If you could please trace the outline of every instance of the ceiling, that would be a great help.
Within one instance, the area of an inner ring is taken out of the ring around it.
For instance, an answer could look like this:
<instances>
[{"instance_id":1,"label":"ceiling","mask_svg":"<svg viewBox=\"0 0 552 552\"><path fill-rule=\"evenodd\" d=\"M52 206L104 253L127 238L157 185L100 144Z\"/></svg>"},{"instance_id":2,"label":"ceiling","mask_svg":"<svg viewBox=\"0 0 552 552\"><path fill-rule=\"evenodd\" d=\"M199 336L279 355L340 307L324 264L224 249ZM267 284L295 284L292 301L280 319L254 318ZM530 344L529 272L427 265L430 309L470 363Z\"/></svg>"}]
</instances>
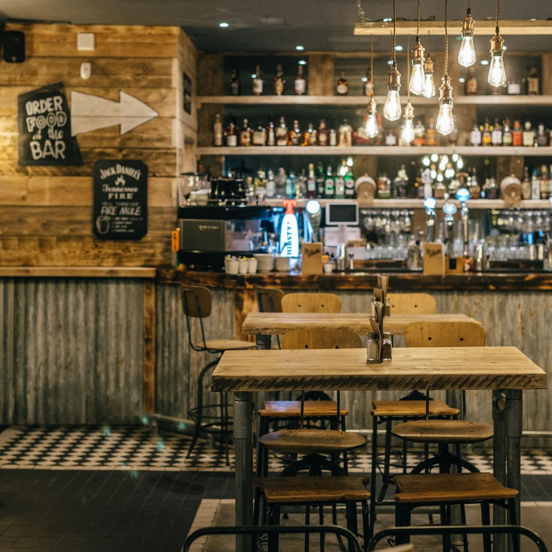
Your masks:
<instances>
[{"instance_id":1,"label":"ceiling","mask_svg":"<svg viewBox=\"0 0 552 552\"><path fill-rule=\"evenodd\" d=\"M304 45L306 51L359 51L369 49L366 37L353 37L354 22L357 18L357 0L94 0L0 0L0 19L42 22L66 22L75 24L162 25L181 25L201 51L294 51L296 44ZM540 18L544 14L551 15L550 0L502 0L500 7L501 17L508 19L521 19ZM509 50L552 50L552 37L505 37ZM392 16L392 0L362 0L362 7L367 18L376 20ZM421 0L422 18L444 19L444 0ZM472 9L475 18L494 18L495 0L477 0ZM416 14L416 0L397 0L397 18L413 19ZM449 0L449 16L454 19L464 18L465 0ZM388 37L377 37L375 41L375 49L381 51L389 50ZM429 47L434 51L442 48L443 37L433 39ZM483 50L489 47L489 37L479 37L476 45ZM219 28L219 22L229 22L229 28ZM406 43L406 37L400 37L397 41Z\"/></svg>"}]
</instances>

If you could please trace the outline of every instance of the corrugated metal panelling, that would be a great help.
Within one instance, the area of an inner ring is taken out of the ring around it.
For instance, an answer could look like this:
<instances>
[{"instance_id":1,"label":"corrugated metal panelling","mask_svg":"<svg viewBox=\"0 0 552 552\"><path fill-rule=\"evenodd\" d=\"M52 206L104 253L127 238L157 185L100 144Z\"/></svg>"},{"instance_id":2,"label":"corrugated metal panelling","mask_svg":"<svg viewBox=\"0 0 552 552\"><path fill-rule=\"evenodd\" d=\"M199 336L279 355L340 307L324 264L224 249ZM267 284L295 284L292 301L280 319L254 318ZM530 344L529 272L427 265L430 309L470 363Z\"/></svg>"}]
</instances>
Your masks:
<instances>
[{"instance_id":1,"label":"corrugated metal panelling","mask_svg":"<svg viewBox=\"0 0 552 552\"><path fill-rule=\"evenodd\" d=\"M0 381L0 410L2 423L37 424L123 423L136 421L141 412L142 388L142 351L143 284L140 280L120 279L29 279L0 279L0 334L2 338Z\"/></svg>"}]
</instances>

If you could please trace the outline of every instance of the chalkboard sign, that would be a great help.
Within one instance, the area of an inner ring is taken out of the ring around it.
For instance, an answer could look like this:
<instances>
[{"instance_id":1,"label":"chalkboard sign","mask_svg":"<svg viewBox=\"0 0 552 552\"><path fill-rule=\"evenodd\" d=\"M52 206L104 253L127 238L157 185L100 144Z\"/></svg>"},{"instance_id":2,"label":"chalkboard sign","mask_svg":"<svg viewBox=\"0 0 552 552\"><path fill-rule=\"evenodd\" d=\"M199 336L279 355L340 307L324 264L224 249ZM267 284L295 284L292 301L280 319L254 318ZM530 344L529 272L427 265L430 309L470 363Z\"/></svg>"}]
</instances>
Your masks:
<instances>
[{"instance_id":1,"label":"chalkboard sign","mask_svg":"<svg viewBox=\"0 0 552 552\"><path fill-rule=\"evenodd\" d=\"M82 158L77 141L71 134L71 125L70 112L64 90L63 83L56 83L18 96L19 157L19 166L71 166L83 164Z\"/></svg>"},{"instance_id":2,"label":"chalkboard sign","mask_svg":"<svg viewBox=\"0 0 552 552\"><path fill-rule=\"evenodd\" d=\"M138 240L147 234L147 166L139 160L101 160L94 165L94 189L93 230L97 238L104 240Z\"/></svg>"}]
</instances>

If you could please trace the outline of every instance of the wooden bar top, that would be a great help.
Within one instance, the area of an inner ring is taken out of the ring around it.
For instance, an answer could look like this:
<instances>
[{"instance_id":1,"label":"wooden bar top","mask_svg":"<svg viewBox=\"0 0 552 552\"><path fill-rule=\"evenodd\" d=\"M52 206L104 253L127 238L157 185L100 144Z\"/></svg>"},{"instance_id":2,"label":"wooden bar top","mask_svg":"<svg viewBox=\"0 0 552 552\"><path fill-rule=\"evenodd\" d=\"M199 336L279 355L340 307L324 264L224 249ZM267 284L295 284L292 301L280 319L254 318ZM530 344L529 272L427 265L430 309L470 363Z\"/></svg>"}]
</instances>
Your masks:
<instances>
[{"instance_id":1,"label":"wooden bar top","mask_svg":"<svg viewBox=\"0 0 552 552\"><path fill-rule=\"evenodd\" d=\"M216 391L233 391L344 390L483 389L544 389L548 386L546 373L515 347L468 347L464 348L397 348L393 350L393 361L380 364L367 364L367 349L293 350L258 350L225 352L211 377L211 390Z\"/></svg>"},{"instance_id":2,"label":"wooden bar top","mask_svg":"<svg viewBox=\"0 0 552 552\"><path fill-rule=\"evenodd\" d=\"M318 275L303 275L299 273L262 273L243 275L230 275L220 272L185 271L170 269L158 269L157 280L162 283L206 286L212 288L245 289L253 289L257 287L272 287L287 290L315 290L324 291L347 290L372 290L377 284L377 272L338 273ZM432 276L416 273L380 272L390 276L390 289L396 291L538 291L552 291L552 273L469 273L456 275Z\"/></svg>"},{"instance_id":3,"label":"wooden bar top","mask_svg":"<svg viewBox=\"0 0 552 552\"><path fill-rule=\"evenodd\" d=\"M316 330L349 330L359 335L363 335L373 331L370 324L370 315L365 313L251 313L246 318L242 327L242 333L246 335L281 335L289 331L301 329ZM384 331L397 335L402 335L409 324L416 322L474 322L480 324L477 320L462 314L393 314L384 318Z\"/></svg>"},{"instance_id":4,"label":"wooden bar top","mask_svg":"<svg viewBox=\"0 0 552 552\"><path fill-rule=\"evenodd\" d=\"M154 279L156 276L156 269L145 267L0 267L0 277L11 278L137 278Z\"/></svg>"}]
</instances>

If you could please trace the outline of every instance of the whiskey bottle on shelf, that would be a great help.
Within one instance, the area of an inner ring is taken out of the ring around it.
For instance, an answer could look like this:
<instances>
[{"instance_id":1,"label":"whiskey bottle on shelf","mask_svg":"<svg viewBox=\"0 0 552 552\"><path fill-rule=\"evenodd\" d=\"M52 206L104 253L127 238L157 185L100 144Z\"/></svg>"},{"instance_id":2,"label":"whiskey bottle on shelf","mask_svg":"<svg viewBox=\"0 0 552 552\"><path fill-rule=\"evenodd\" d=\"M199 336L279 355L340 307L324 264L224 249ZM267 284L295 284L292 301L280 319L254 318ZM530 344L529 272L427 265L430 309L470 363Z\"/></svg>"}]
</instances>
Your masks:
<instances>
[{"instance_id":1,"label":"whiskey bottle on shelf","mask_svg":"<svg viewBox=\"0 0 552 552\"><path fill-rule=\"evenodd\" d=\"M225 134L226 140L226 147L236 147L238 144L238 139L236 126L234 121L230 121L227 127L226 136Z\"/></svg>"},{"instance_id":2,"label":"whiskey bottle on shelf","mask_svg":"<svg viewBox=\"0 0 552 552\"><path fill-rule=\"evenodd\" d=\"M335 180L333 175L331 166L327 167L326 175L324 183L324 197L330 199L335 198Z\"/></svg>"},{"instance_id":3,"label":"whiskey bottle on shelf","mask_svg":"<svg viewBox=\"0 0 552 552\"><path fill-rule=\"evenodd\" d=\"M276 195L276 184L274 178L274 174L273 172L270 168L267 173L266 190L266 197L267 199L271 199L275 197Z\"/></svg>"},{"instance_id":4,"label":"whiskey bottle on shelf","mask_svg":"<svg viewBox=\"0 0 552 552\"><path fill-rule=\"evenodd\" d=\"M253 131L253 133L252 142L254 146L264 146L266 145L267 137L266 129L261 125L259 124L256 130Z\"/></svg>"},{"instance_id":5,"label":"whiskey bottle on shelf","mask_svg":"<svg viewBox=\"0 0 552 552\"><path fill-rule=\"evenodd\" d=\"M388 146L392 147L397 145L397 137L393 130L389 129L385 137L385 145Z\"/></svg>"},{"instance_id":6,"label":"whiskey bottle on shelf","mask_svg":"<svg viewBox=\"0 0 552 552\"><path fill-rule=\"evenodd\" d=\"M259 65L257 65L255 74L252 77L252 89L253 95L259 96L263 94L264 82Z\"/></svg>"},{"instance_id":7,"label":"whiskey bottle on shelf","mask_svg":"<svg viewBox=\"0 0 552 552\"><path fill-rule=\"evenodd\" d=\"M469 182L468 187L470 194L470 198L475 199L479 199L481 196L481 188L479 184L475 167L472 167L471 178Z\"/></svg>"},{"instance_id":8,"label":"whiskey bottle on shelf","mask_svg":"<svg viewBox=\"0 0 552 552\"><path fill-rule=\"evenodd\" d=\"M433 117L429 117L428 127L426 131L426 145L433 147L437 146L438 142L438 135L435 124L435 120Z\"/></svg>"},{"instance_id":9,"label":"whiskey bottle on shelf","mask_svg":"<svg viewBox=\"0 0 552 552\"><path fill-rule=\"evenodd\" d=\"M337 145L337 133L335 129L334 128L330 128L328 136L329 136L329 141L328 145L331 147L336 147Z\"/></svg>"},{"instance_id":10,"label":"whiskey bottle on shelf","mask_svg":"<svg viewBox=\"0 0 552 552\"><path fill-rule=\"evenodd\" d=\"M525 166L524 169L524 177L522 181L521 187L522 197L523 200L527 200L531 199L531 179L529 175L529 170L527 166Z\"/></svg>"},{"instance_id":11,"label":"whiskey bottle on shelf","mask_svg":"<svg viewBox=\"0 0 552 552\"><path fill-rule=\"evenodd\" d=\"M465 95L477 95L478 86L476 74L474 69L470 68L468 76L466 80L465 87Z\"/></svg>"},{"instance_id":12,"label":"whiskey bottle on shelf","mask_svg":"<svg viewBox=\"0 0 552 552\"><path fill-rule=\"evenodd\" d=\"M541 167L540 188L540 200L547 200L550 198L549 181L549 177L547 167L544 163Z\"/></svg>"},{"instance_id":13,"label":"whiskey bottle on shelf","mask_svg":"<svg viewBox=\"0 0 552 552\"><path fill-rule=\"evenodd\" d=\"M530 121L526 121L524 126L523 135L523 146L528 147L533 147L535 139L535 132L532 128L531 122Z\"/></svg>"},{"instance_id":14,"label":"whiskey bottle on shelf","mask_svg":"<svg viewBox=\"0 0 552 552\"><path fill-rule=\"evenodd\" d=\"M402 164L393 182L393 196L400 199L407 198L408 194L408 178L404 164Z\"/></svg>"},{"instance_id":15,"label":"whiskey bottle on shelf","mask_svg":"<svg viewBox=\"0 0 552 552\"><path fill-rule=\"evenodd\" d=\"M352 132L353 130L347 119L344 119L343 123L339 127L338 131L338 135L337 146L340 147L352 147Z\"/></svg>"},{"instance_id":16,"label":"whiskey bottle on shelf","mask_svg":"<svg viewBox=\"0 0 552 552\"><path fill-rule=\"evenodd\" d=\"M312 199L316 197L317 189L317 185L316 178L314 170L314 164L310 163L308 167L308 176L306 185L307 193L308 198Z\"/></svg>"},{"instance_id":17,"label":"whiskey bottle on shelf","mask_svg":"<svg viewBox=\"0 0 552 552\"><path fill-rule=\"evenodd\" d=\"M492 131L492 135L491 142L493 146L502 146L503 137L503 133L502 128L497 118L495 118L495 123Z\"/></svg>"},{"instance_id":18,"label":"whiskey bottle on shelf","mask_svg":"<svg viewBox=\"0 0 552 552\"><path fill-rule=\"evenodd\" d=\"M480 129L477 124L477 121L474 121L474 126L470 134L470 145L476 147L480 146L482 143L482 133Z\"/></svg>"},{"instance_id":19,"label":"whiskey bottle on shelf","mask_svg":"<svg viewBox=\"0 0 552 552\"><path fill-rule=\"evenodd\" d=\"M266 130L267 136L267 143L266 141L267 146L275 146L276 144L276 140L275 127L273 122L271 121L268 126Z\"/></svg>"},{"instance_id":20,"label":"whiskey bottle on shelf","mask_svg":"<svg viewBox=\"0 0 552 552\"><path fill-rule=\"evenodd\" d=\"M502 144L505 146L512 146L513 142L513 136L510 124L510 120L507 118L504 122L503 132L502 139Z\"/></svg>"},{"instance_id":21,"label":"whiskey bottle on shelf","mask_svg":"<svg viewBox=\"0 0 552 552\"><path fill-rule=\"evenodd\" d=\"M337 95L347 95L349 92L349 86L348 81L345 77L345 72L341 70L340 77L337 82L336 91Z\"/></svg>"},{"instance_id":22,"label":"whiskey bottle on shelf","mask_svg":"<svg viewBox=\"0 0 552 552\"><path fill-rule=\"evenodd\" d=\"M355 197L355 179L351 170L351 168L347 165L347 171L344 177L345 183L345 194L346 198L351 199Z\"/></svg>"},{"instance_id":23,"label":"whiskey bottle on shelf","mask_svg":"<svg viewBox=\"0 0 552 552\"><path fill-rule=\"evenodd\" d=\"M302 146L316 146L317 144L317 140L318 132L317 130L313 128L313 124L309 123L307 129L304 134Z\"/></svg>"},{"instance_id":24,"label":"whiskey bottle on shelf","mask_svg":"<svg viewBox=\"0 0 552 552\"><path fill-rule=\"evenodd\" d=\"M241 85L239 77L239 73L237 67L233 67L229 82L230 95L241 95Z\"/></svg>"},{"instance_id":25,"label":"whiskey bottle on shelf","mask_svg":"<svg viewBox=\"0 0 552 552\"><path fill-rule=\"evenodd\" d=\"M274 94L279 96L283 95L286 81L285 81L281 63L279 64L277 66L276 74L274 77L273 82Z\"/></svg>"},{"instance_id":26,"label":"whiskey bottle on shelf","mask_svg":"<svg viewBox=\"0 0 552 552\"><path fill-rule=\"evenodd\" d=\"M523 145L523 132L520 121L516 119L515 118L512 133L512 146L518 147Z\"/></svg>"},{"instance_id":27,"label":"whiskey bottle on shelf","mask_svg":"<svg viewBox=\"0 0 552 552\"><path fill-rule=\"evenodd\" d=\"M482 145L485 146L490 146L492 143L492 129L489 124L488 120L486 118L484 125L482 133Z\"/></svg>"},{"instance_id":28,"label":"whiskey bottle on shelf","mask_svg":"<svg viewBox=\"0 0 552 552\"><path fill-rule=\"evenodd\" d=\"M320 122L320 124L318 132L318 145L321 146L329 146L328 131L324 118Z\"/></svg>"},{"instance_id":29,"label":"whiskey bottle on shelf","mask_svg":"<svg viewBox=\"0 0 552 552\"><path fill-rule=\"evenodd\" d=\"M296 197L296 180L295 175L293 170L290 170L286 180L285 190L285 194L286 198L292 199Z\"/></svg>"},{"instance_id":30,"label":"whiskey bottle on shelf","mask_svg":"<svg viewBox=\"0 0 552 552\"><path fill-rule=\"evenodd\" d=\"M275 129L276 139L276 146L288 146L288 129L285 121L285 117L280 117L280 122L279 126Z\"/></svg>"},{"instance_id":31,"label":"whiskey bottle on shelf","mask_svg":"<svg viewBox=\"0 0 552 552\"><path fill-rule=\"evenodd\" d=\"M540 198L540 183L538 177L538 173L537 169L534 169L532 176L531 185L531 199L534 200L539 200Z\"/></svg>"},{"instance_id":32,"label":"whiskey bottle on shelf","mask_svg":"<svg viewBox=\"0 0 552 552\"><path fill-rule=\"evenodd\" d=\"M304 95L306 92L306 80L303 74L303 66L299 64L298 67L298 73L296 77L295 78L295 94L298 95Z\"/></svg>"},{"instance_id":33,"label":"whiskey bottle on shelf","mask_svg":"<svg viewBox=\"0 0 552 552\"><path fill-rule=\"evenodd\" d=\"M302 146L302 134L300 129L298 120L294 120L293 127L289 132L288 141L288 146Z\"/></svg>"},{"instance_id":34,"label":"whiskey bottle on shelf","mask_svg":"<svg viewBox=\"0 0 552 552\"><path fill-rule=\"evenodd\" d=\"M248 124L248 120L244 119L242 128L240 129L240 133L239 146L251 146L252 138L252 131Z\"/></svg>"},{"instance_id":35,"label":"whiskey bottle on shelf","mask_svg":"<svg viewBox=\"0 0 552 552\"><path fill-rule=\"evenodd\" d=\"M345 181L344 177L347 171L346 161L342 161L342 165L337 172L335 180L335 199L345 199Z\"/></svg>"},{"instance_id":36,"label":"whiskey bottle on shelf","mask_svg":"<svg viewBox=\"0 0 552 552\"><path fill-rule=\"evenodd\" d=\"M525 93L528 95L539 95L540 85L540 80L538 72L534 64L529 70L525 80L526 88Z\"/></svg>"},{"instance_id":37,"label":"whiskey bottle on shelf","mask_svg":"<svg viewBox=\"0 0 552 552\"><path fill-rule=\"evenodd\" d=\"M277 174L275 178L276 190L276 194L277 198L285 198L285 192L287 177L284 168L279 168Z\"/></svg>"},{"instance_id":38,"label":"whiskey bottle on shelf","mask_svg":"<svg viewBox=\"0 0 552 552\"><path fill-rule=\"evenodd\" d=\"M217 147L223 147L223 128L221 118L221 116L218 112L215 116L215 121L213 125L213 145Z\"/></svg>"},{"instance_id":39,"label":"whiskey bottle on shelf","mask_svg":"<svg viewBox=\"0 0 552 552\"><path fill-rule=\"evenodd\" d=\"M544 147L548 145L548 138L547 133L546 133L544 124L539 124L538 127L536 138L536 145L539 147Z\"/></svg>"}]
</instances>

